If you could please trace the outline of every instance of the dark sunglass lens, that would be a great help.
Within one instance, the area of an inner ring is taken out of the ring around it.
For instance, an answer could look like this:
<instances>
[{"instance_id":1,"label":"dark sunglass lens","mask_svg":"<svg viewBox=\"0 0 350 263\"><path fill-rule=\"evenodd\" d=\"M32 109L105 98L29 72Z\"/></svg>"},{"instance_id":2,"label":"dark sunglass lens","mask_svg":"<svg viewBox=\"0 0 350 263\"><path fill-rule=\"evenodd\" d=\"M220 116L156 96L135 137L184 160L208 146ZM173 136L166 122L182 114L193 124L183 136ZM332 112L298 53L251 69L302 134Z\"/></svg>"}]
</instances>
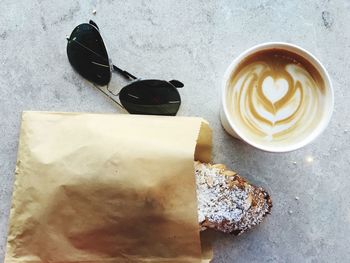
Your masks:
<instances>
[{"instance_id":1,"label":"dark sunglass lens","mask_svg":"<svg viewBox=\"0 0 350 263\"><path fill-rule=\"evenodd\" d=\"M129 113L134 114L162 115L166 115L171 116L176 115L181 103L180 95L177 90L173 85L166 81L156 80L142 80L140 81L136 81L130 84L122 89L119 95L120 100L122 104Z\"/></svg>"},{"instance_id":2,"label":"dark sunglass lens","mask_svg":"<svg viewBox=\"0 0 350 263\"><path fill-rule=\"evenodd\" d=\"M108 84L111 78L111 72L107 52L101 36L98 30L94 25L85 23L78 26L74 29L69 39L68 38L67 51L68 59L75 70L85 78L99 85L104 85Z\"/></svg>"}]
</instances>

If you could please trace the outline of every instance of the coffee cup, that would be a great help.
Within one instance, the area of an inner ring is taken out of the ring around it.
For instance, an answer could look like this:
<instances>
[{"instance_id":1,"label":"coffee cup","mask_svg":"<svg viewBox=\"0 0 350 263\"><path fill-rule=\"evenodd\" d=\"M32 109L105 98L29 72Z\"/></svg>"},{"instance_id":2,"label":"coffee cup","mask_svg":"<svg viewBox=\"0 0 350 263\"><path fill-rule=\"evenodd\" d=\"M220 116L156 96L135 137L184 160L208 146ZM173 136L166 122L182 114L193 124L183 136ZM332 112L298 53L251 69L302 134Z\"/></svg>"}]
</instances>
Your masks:
<instances>
[{"instance_id":1,"label":"coffee cup","mask_svg":"<svg viewBox=\"0 0 350 263\"><path fill-rule=\"evenodd\" d=\"M304 49L293 44L278 42L270 42L257 45L245 51L234 60L225 73L222 85L222 101L220 116L222 125L229 134L259 149L270 152L286 152L298 149L310 143L324 131L330 120L334 106L334 97L332 85L329 75L320 61L313 55Z\"/></svg>"}]
</instances>

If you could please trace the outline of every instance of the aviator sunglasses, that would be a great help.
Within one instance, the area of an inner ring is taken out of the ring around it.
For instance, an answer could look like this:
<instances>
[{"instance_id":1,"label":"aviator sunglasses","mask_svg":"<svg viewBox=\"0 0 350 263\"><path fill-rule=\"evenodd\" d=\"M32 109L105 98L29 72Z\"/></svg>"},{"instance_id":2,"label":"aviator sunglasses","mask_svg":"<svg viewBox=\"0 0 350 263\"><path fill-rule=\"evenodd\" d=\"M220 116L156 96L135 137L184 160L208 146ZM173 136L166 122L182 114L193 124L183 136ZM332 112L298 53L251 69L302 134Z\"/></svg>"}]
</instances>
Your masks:
<instances>
[{"instance_id":1,"label":"aviator sunglasses","mask_svg":"<svg viewBox=\"0 0 350 263\"><path fill-rule=\"evenodd\" d=\"M94 84L96 88L102 92L120 106L132 114L165 115L173 116L177 113L181 103L181 99L177 88L181 88L185 85L177 80L168 81L152 79L141 80L130 73L114 65L109 58L102 38L100 34L99 29L96 23L91 20L89 22L78 25L67 39L67 53L69 61L73 68L82 76ZM112 71L120 74L132 82L124 87L116 94L109 90L108 85L111 79ZM101 86L107 86L107 92L102 89ZM114 98L119 97L120 103Z\"/></svg>"}]
</instances>

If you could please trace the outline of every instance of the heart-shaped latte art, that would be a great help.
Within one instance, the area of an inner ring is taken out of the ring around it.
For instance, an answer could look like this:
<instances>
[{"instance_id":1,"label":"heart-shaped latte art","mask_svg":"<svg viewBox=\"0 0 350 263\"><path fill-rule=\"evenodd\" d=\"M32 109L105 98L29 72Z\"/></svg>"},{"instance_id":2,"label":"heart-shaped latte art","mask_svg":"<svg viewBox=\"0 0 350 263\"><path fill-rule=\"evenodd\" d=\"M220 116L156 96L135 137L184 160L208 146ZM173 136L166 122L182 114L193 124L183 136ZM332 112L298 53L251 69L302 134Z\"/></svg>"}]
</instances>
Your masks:
<instances>
[{"instance_id":1,"label":"heart-shaped latte art","mask_svg":"<svg viewBox=\"0 0 350 263\"><path fill-rule=\"evenodd\" d=\"M241 68L239 68L232 76L229 83L227 93L227 104L231 120L235 123L235 127L252 141L279 145L285 142L289 143L291 140L300 141L304 139L306 134L313 131L317 126L324 113L322 104L326 97L326 90L321 77L317 75L318 70L311 65L304 66L303 60L299 63L291 63L290 58L294 58L292 53L287 56L282 52L274 51L254 57L250 57Z\"/></svg>"},{"instance_id":2,"label":"heart-shaped latte art","mask_svg":"<svg viewBox=\"0 0 350 263\"><path fill-rule=\"evenodd\" d=\"M280 100L287 94L289 87L288 81L284 79L281 78L275 79L270 76L268 76L263 80L262 85L262 90L265 97L273 104Z\"/></svg>"}]
</instances>

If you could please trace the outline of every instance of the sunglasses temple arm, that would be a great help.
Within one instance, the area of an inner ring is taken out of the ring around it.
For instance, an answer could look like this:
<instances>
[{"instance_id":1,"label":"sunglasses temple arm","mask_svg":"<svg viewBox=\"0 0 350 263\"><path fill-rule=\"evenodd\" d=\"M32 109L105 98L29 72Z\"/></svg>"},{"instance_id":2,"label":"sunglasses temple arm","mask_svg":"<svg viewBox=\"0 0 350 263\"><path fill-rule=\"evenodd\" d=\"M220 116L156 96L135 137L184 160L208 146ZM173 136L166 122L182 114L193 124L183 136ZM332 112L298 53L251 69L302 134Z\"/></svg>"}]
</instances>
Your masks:
<instances>
[{"instance_id":1,"label":"sunglasses temple arm","mask_svg":"<svg viewBox=\"0 0 350 263\"><path fill-rule=\"evenodd\" d=\"M110 99L118 105L123 109L125 110L125 108L120 104L122 103L120 103L109 94L99 87L100 86L94 85L95 87L96 88L100 91Z\"/></svg>"},{"instance_id":2,"label":"sunglasses temple arm","mask_svg":"<svg viewBox=\"0 0 350 263\"><path fill-rule=\"evenodd\" d=\"M138 78L136 77L130 73L117 67L118 66L113 65L113 70L119 73L125 77L130 79L134 79L134 80Z\"/></svg>"}]
</instances>

